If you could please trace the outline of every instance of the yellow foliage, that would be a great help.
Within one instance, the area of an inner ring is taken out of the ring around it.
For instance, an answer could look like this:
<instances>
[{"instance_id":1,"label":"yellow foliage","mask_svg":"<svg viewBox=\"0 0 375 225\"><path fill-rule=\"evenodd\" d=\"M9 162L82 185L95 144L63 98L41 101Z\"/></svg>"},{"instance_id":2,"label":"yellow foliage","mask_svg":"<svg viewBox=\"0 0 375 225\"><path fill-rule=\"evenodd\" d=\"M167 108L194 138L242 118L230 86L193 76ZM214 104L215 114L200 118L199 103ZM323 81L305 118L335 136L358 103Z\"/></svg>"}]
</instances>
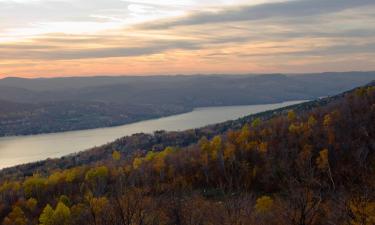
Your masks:
<instances>
[{"instance_id":1,"label":"yellow foliage","mask_svg":"<svg viewBox=\"0 0 375 225\"><path fill-rule=\"evenodd\" d=\"M101 197L99 198L92 198L90 201L90 205L94 214L98 215L101 214L105 213L105 209L109 204L109 202L107 198L105 197Z\"/></svg>"},{"instance_id":2,"label":"yellow foliage","mask_svg":"<svg viewBox=\"0 0 375 225\"><path fill-rule=\"evenodd\" d=\"M297 116L296 117L296 113L292 110L289 111L287 116L289 121L291 122L295 121Z\"/></svg>"},{"instance_id":3,"label":"yellow foliage","mask_svg":"<svg viewBox=\"0 0 375 225\"><path fill-rule=\"evenodd\" d=\"M171 147L168 147L166 148L162 151L157 154L155 158L157 160L162 160L160 159L164 160L168 155L173 153L174 151L175 153L175 149Z\"/></svg>"},{"instance_id":4,"label":"yellow foliage","mask_svg":"<svg viewBox=\"0 0 375 225\"><path fill-rule=\"evenodd\" d=\"M85 176L85 180L91 182L97 179L104 179L108 177L109 171L107 167L105 166L98 166L100 167L93 168L88 171L87 172Z\"/></svg>"},{"instance_id":5,"label":"yellow foliage","mask_svg":"<svg viewBox=\"0 0 375 225\"><path fill-rule=\"evenodd\" d=\"M58 184L60 181L65 180L65 174L64 174L61 172L55 172L53 173L48 177L47 182L48 185L53 185L51 186Z\"/></svg>"},{"instance_id":6,"label":"yellow foliage","mask_svg":"<svg viewBox=\"0 0 375 225\"><path fill-rule=\"evenodd\" d=\"M224 149L224 159L227 160L233 160L234 158L236 148L235 145L228 143L227 143Z\"/></svg>"},{"instance_id":7,"label":"yellow foliage","mask_svg":"<svg viewBox=\"0 0 375 225\"><path fill-rule=\"evenodd\" d=\"M115 161L119 161L121 158L121 153L118 151L113 151L112 156L113 160Z\"/></svg>"},{"instance_id":8,"label":"yellow foliage","mask_svg":"<svg viewBox=\"0 0 375 225\"><path fill-rule=\"evenodd\" d=\"M255 119L252 123L252 126L253 128L257 128L261 123L262 122L260 118Z\"/></svg>"},{"instance_id":9,"label":"yellow foliage","mask_svg":"<svg viewBox=\"0 0 375 225\"><path fill-rule=\"evenodd\" d=\"M243 126L239 134L237 139L239 143L243 143L247 141L250 137L250 129L248 125L246 123L245 126Z\"/></svg>"},{"instance_id":10,"label":"yellow foliage","mask_svg":"<svg viewBox=\"0 0 375 225\"><path fill-rule=\"evenodd\" d=\"M298 158L301 164L302 163L306 163L310 161L311 160L312 148L312 147L313 146L305 144L307 145L304 145L303 150L299 153L299 157Z\"/></svg>"},{"instance_id":11,"label":"yellow foliage","mask_svg":"<svg viewBox=\"0 0 375 225\"><path fill-rule=\"evenodd\" d=\"M317 167L322 170L327 169L329 166L329 158L327 157L329 157L328 153L329 155L328 149L322 149L324 150L320 151L318 158L316 160Z\"/></svg>"},{"instance_id":12,"label":"yellow foliage","mask_svg":"<svg viewBox=\"0 0 375 225\"><path fill-rule=\"evenodd\" d=\"M247 124L243 126L236 140L236 142L240 145L245 146L247 143L250 137L250 131L248 126Z\"/></svg>"},{"instance_id":13,"label":"yellow foliage","mask_svg":"<svg viewBox=\"0 0 375 225\"><path fill-rule=\"evenodd\" d=\"M153 151L149 151L149 153L148 151L144 159L144 160L148 162L148 161L152 161L158 154L158 153Z\"/></svg>"},{"instance_id":14,"label":"yellow foliage","mask_svg":"<svg viewBox=\"0 0 375 225\"><path fill-rule=\"evenodd\" d=\"M168 147L164 149L163 154L167 155L172 153L176 151L173 147Z\"/></svg>"},{"instance_id":15,"label":"yellow foliage","mask_svg":"<svg viewBox=\"0 0 375 225\"><path fill-rule=\"evenodd\" d=\"M39 218L40 225L53 225L57 224L62 225L69 225L71 221L71 212L69 208L64 203L60 202L57 205L55 211L48 203L41 214Z\"/></svg>"},{"instance_id":16,"label":"yellow foliage","mask_svg":"<svg viewBox=\"0 0 375 225\"><path fill-rule=\"evenodd\" d=\"M159 152L149 151L146 155L145 157L138 157L134 159L133 164L133 168L136 169L140 167L144 162L151 162L154 169L159 171L163 169L165 166L165 158L170 154L176 151L175 149L171 147L168 147L163 150L164 151Z\"/></svg>"},{"instance_id":17,"label":"yellow foliage","mask_svg":"<svg viewBox=\"0 0 375 225\"><path fill-rule=\"evenodd\" d=\"M300 132L300 126L296 124L292 123L289 127L288 129L290 133L296 133L296 134Z\"/></svg>"},{"instance_id":18,"label":"yellow foliage","mask_svg":"<svg viewBox=\"0 0 375 225\"><path fill-rule=\"evenodd\" d=\"M25 180L22 186L27 197L33 197L38 195L42 193L45 187L46 183L46 179L41 177L37 175L32 176L34 177L30 177Z\"/></svg>"},{"instance_id":19,"label":"yellow foliage","mask_svg":"<svg viewBox=\"0 0 375 225\"><path fill-rule=\"evenodd\" d=\"M206 137L202 137L199 142L199 146L201 151L207 153L209 152L210 144L207 138Z\"/></svg>"},{"instance_id":20,"label":"yellow foliage","mask_svg":"<svg viewBox=\"0 0 375 225\"><path fill-rule=\"evenodd\" d=\"M263 142L259 144L259 150L260 152L265 153L268 151L268 143L267 142Z\"/></svg>"},{"instance_id":21,"label":"yellow foliage","mask_svg":"<svg viewBox=\"0 0 375 225\"><path fill-rule=\"evenodd\" d=\"M78 166L77 168L70 169L65 171L65 181L69 183L71 183L78 178L79 175L81 170Z\"/></svg>"},{"instance_id":22,"label":"yellow foliage","mask_svg":"<svg viewBox=\"0 0 375 225\"><path fill-rule=\"evenodd\" d=\"M314 127L317 123L317 121L314 116L310 116L308 120L308 125L310 128Z\"/></svg>"},{"instance_id":23,"label":"yellow foliage","mask_svg":"<svg viewBox=\"0 0 375 225\"><path fill-rule=\"evenodd\" d=\"M32 198L31 198L27 200L26 204L27 208L31 211L34 211L36 209L37 205L37 203L38 203L36 199Z\"/></svg>"},{"instance_id":24,"label":"yellow foliage","mask_svg":"<svg viewBox=\"0 0 375 225\"><path fill-rule=\"evenodd\" d=\"M21 186L19 182L9 182L7 181L0 186L0 191L1 193L10 192L18 192L20 190Z\"/></svg>"},{"instance_id":25,"label":"yellow foliage","mask_svg":"<svg viewBox=\"0 0 375 225\"><path fill-rule=\"evenodd\" d=\"M220 136L216 136L212 139L210 148L211 150L211 157L214 161L215 160L218 158L218 154L220 153L222 146L222 140Z\"/></svg>"},{"instance_id":26,"label":"yellow foliage","mask_svg":"<svg viewBox=\"0 0 375 225\"><path fill-rule=\"evenodd\" d=\"M6 225L24 225L28 224L28 221L24 213L21 208L17 207L14 207L7 217L4 219L3 224Z\"/></svg>"},{"instance_id":27,"label":"yellow foliage","mask_svg":"<svg viewBox=\"0 0 375 225\"><path fill-rule=\"evenodd\" d=\"M375 202L371 202L365 201L358 202L352 201L349 205L351 211L353 215L353 219L350 221L352 225L371 225L375 224Z\"/></svg>"},{"instance_id":28,"label":"yellow foliage","mask_svg":"<svg viewBox=\"0 0 375 225\"><path fill-rule=\"evenodd\" d=\"M368 87L367 90L367 95L370 96L374 94L375 92L375 86L370 86L372 87Z\"/></svg>"},{"instance_id":29,"label":"yellow foliage","mask_svg":"<svg viewBox=\"0 0 375 225\"><path fill-rule=\"evenodd\" d=\"M325 115L323 123L324 126L327 127L331 126L332 122L332 119L330 115Z\"/></svg>"},{"instance_id":30,"label":"yellow foliage","mask_svg":"<svg viewBox=\"0 0 375 225\"><path fill-rule=\"evenodd\" d=\"M160 154L156 156L153 162L153 166L155 170L159 171L159 172L164 169L165 165L165 158L163 154Z\"/></svg>"},{"instance_id":31,"label":"yellow foliage","mask_svg":"<svg viewBox=\"0 0 375 225\"><path fill-rule=\"evenodd\" d=\"M47 204L45 208L43 210L39 218L40 225L52 225L54 221L53 222L53 217L54 211L52 207L48 204Z\"/></svg>"},{"instance_id":32,"label":"yellow foliage","mask_svg":"<svg viewBox=\"0 0 375 225\"><path fill-rule=\"evenodd\" d=\"M255 209L256 213L260 214L264 214L270 212L272 210L274 203L273 199L271 197L267 196L263 196L259 198L256 201Z\"/></svg>"},{"instance_id":33,"label":"yellow foliage","mask_svg":"<svg viewBox=\"0 0 375 225\"><path fill-rule=\"evenodd\" d=\"M63 203L64 205L69 206L71 205L71 202L68 196L64 195L61 195L59 199L59 202Z\"/></svg>"},{"instance_id":34,"label":"yellow foliage","mask_svg":"<svg viewBox=\"0 0 375 225\"><path fill-rule=\"evenodd\" d=\"M64 203L60 202L57 205L52 217L54 222L53 224L69 225L71 220L71 212L69 208Z\"/></svg>"},{"instance_id":35,"label":"yellow foliage","mask_svg":"<svg viewBox=\"0 0 375 225\"><path fill-rule=\"evenodd\" d=\"M133 161L133 167L134 169L138 169L143 163L143 159L141 158L135 158Z\"/></svg>"}]
</instances>

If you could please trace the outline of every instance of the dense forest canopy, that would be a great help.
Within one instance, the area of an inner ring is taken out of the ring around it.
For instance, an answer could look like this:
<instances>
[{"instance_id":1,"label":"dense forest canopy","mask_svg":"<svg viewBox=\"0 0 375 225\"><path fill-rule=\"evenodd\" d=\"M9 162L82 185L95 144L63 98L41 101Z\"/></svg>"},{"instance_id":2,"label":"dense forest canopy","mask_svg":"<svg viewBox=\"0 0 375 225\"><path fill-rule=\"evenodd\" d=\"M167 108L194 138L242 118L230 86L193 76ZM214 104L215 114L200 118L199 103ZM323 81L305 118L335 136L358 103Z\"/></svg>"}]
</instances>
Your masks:
<instances>
[{"instance_id":1,"label":"dense forest canopy","mask_svg":"<svg viewBox=\"0 0 375 225\"><path fill-rule=\"evenodd\" d=\"M218 224L238 225L267 224L316 225L324 224L375 225L375 83L314 104L304 105L303 110L297 107L280 113L272 112L273 116L255 117L225 123L211 129L206 138L197 134L198 130L192 131L191 137L200 136L197 143L177 143L167 146L162 139L150 149L141 148L142 138L151 138L146 135L134 136L132 146L138 146L138 150L128 151L125 147L130 139L122 139L110 145L91 151L92 162L75 166L72 162L69 167L54 167L34 170L34 174L27 175L18 169L3 171L0 187L0 218L5 225L12 224L96 224L142 225L173 224L193 225ZM152 138L165 138L165 133L156 133ZM94 157L95 153L108 155L100 160ZM181 134L175 132L176 140L181 140ZM71 160L78 159L73 157L67 158Z\"/></svg>"}]
</instances>

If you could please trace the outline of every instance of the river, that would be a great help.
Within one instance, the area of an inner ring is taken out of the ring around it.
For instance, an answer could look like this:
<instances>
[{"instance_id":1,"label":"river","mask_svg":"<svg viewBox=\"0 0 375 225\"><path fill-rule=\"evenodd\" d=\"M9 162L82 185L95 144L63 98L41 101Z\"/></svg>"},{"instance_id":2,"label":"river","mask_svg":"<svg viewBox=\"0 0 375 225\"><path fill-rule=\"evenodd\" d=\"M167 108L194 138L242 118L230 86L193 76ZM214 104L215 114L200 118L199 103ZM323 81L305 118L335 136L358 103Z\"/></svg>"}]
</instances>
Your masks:
<instances>
[{"instance_id":1,"label":"river","mask_svg":"<svg viewBox=\"0 0 375 225\"><path fill-rule=\"evenodd\" d=\"M151 133L158 130L174 131L191 129L235 119L248 115L292 105L304 102L302 101L289 101L284 103L259 105L239 106L213 107L197 108L191 112L167 117L139 122L116 127L94 129L57 133L36 135L8 137L0 138L0 169L17 165L46 159L59 157L105 144L118 138L136 133Z\"/></svg>"}]
</instances>

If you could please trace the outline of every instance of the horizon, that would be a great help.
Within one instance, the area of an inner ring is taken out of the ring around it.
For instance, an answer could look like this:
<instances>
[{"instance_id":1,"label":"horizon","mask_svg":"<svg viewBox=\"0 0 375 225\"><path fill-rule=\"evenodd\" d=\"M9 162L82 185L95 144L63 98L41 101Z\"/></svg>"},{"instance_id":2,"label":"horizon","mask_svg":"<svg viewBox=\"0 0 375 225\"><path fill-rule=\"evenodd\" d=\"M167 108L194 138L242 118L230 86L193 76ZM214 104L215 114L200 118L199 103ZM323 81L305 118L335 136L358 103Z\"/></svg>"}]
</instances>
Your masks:
<instances>
[{"instance_id":1,"label":"horizon","mask_svg":"<svg viewBox=\"0 0 375 225\"><path fill-rule=\"evenodd\" d=\"M321 73L327 71L375 71L375 2L371 0L339 0L335 1L317 0L228 0L212 1L183 0L177 1L163 0L155 2L148 0L86 0L82 1L66 0L0 0L0 13L2 17L0 24L0 78L9 77L35 78L62 77L116 76L138 76L218 74L226 74Z\"/></svg>"},{"instance_id":2,"label":"horizon","mask_svg":"<svg viewBox=\"0 0 375 225\"><path fill-rule=\"evenodd\" d=\"M211 76L218 77L222 76L223 77L238 76L236 77L249 76L268 76L272 75L293 76L314 75L333 74L337 74L360 73L371 73L375 72L375 70L362 71L358 70L359 71L324 71L320 72L302 73L282 73L284 72L276 73L278 72L272 73L231 73L233 74L225 73L221 74L219 73L191 74L164 74L142 75L88 75L84 76L80 75L53 76L42 77L12 76L2 76L0 73L0 80L11 79L24 79L31 80L44 79L48 79L83 78L146 78L169 77L206 77Z\"/></svg>"}]
</instances>

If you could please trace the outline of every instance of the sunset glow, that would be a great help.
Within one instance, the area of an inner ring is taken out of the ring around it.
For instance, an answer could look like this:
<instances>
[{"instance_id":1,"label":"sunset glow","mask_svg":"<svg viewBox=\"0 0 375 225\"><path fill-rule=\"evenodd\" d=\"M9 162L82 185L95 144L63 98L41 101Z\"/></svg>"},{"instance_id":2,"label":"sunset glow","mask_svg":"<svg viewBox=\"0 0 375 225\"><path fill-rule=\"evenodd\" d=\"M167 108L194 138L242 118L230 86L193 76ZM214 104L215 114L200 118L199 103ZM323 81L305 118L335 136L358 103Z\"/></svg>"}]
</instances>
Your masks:
<instances>
[{"instance_id":1,"label":"sunset glow","mask_svg":"<svg viewBox=\"0 0 375 225\"><path fill-rule=\"evenodd\" d=\"M231 73L313 72L330 71L375 70L375 0L291 0L287 1L275 0L209 0L205 1L191 0L81 0L0 0L0 77L10 76L37 77L106 75L147 75L170 74Z\"/></svg>"}]
</instances>

